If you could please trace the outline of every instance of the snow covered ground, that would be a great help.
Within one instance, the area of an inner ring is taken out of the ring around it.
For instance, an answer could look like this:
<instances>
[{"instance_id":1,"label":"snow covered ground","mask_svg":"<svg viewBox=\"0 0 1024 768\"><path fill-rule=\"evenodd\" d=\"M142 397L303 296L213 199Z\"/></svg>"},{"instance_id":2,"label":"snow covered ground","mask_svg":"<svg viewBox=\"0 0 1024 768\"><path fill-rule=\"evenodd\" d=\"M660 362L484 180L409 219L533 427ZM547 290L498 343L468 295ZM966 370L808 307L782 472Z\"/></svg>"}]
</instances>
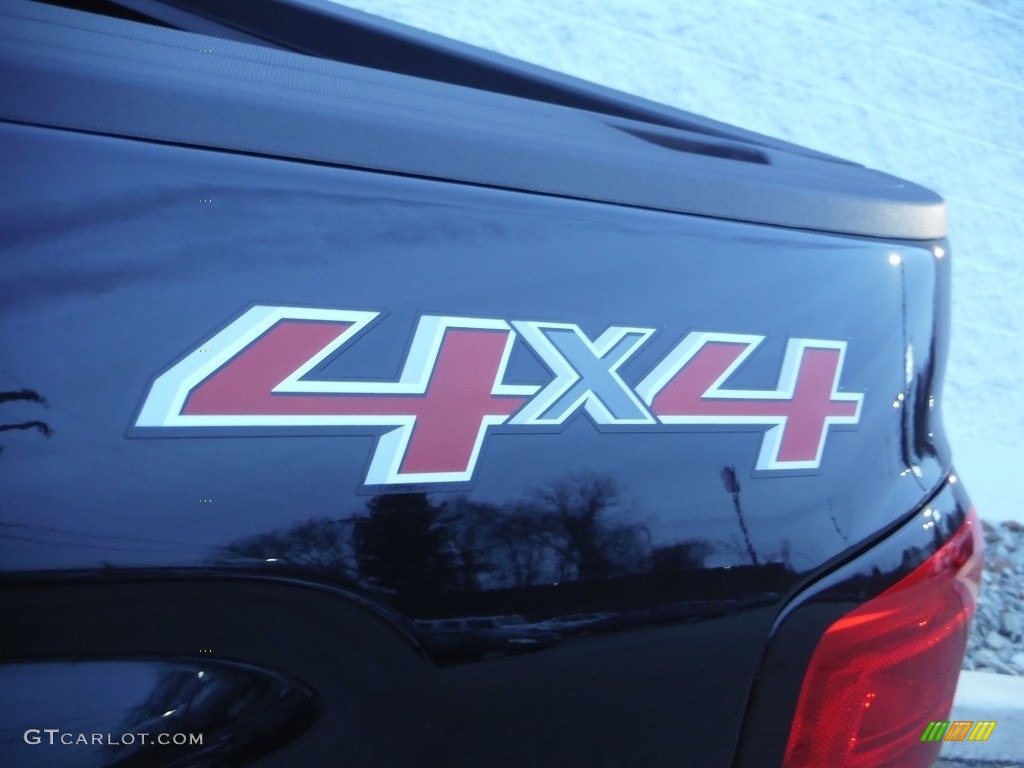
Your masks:
<instances>
[{"instance_id":1,"label":"snow covered ground","mask_svg":"<svg viewBox=\"0 0 1024 768\"><path fill-rule=\"evenodd\" d=\"M812 0L456 0L347 0L346 5L769 135L835 154L939 190L948 201L954 270L953 336L944 409L958 469L981 515L991 521L1024 518L1024 493L1015 472L1024 465L1024 301L1024 272L1016 250L1024 234L1024 0L841 0L825 3Z\"/></svg>"}]
</instances>

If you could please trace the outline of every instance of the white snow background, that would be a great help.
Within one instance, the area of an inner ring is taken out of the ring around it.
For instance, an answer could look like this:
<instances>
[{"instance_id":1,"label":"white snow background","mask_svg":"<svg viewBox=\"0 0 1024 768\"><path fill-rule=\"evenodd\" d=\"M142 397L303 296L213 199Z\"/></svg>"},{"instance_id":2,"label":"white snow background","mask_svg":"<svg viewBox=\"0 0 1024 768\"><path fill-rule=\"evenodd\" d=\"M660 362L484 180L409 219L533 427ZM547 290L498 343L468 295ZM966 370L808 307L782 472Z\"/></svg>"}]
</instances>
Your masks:
<instances>
[{"instance_id":1,"label":"white snow background","mask_svg":"<svg viewBox=\"0 0 1024 768\"><path fill-rule=\"evenodd\" d=\"M953 332L943 408L957 468L982 518L1024 520L1024 491L1016 472L1024 468L1024 343L1024 272L1018 251L1024 238L1024 0L558 0L346 0L345 5L755 131L846 158L927 186L942 194L948 204L953 261Z\"/></svg>"}]
</instances>

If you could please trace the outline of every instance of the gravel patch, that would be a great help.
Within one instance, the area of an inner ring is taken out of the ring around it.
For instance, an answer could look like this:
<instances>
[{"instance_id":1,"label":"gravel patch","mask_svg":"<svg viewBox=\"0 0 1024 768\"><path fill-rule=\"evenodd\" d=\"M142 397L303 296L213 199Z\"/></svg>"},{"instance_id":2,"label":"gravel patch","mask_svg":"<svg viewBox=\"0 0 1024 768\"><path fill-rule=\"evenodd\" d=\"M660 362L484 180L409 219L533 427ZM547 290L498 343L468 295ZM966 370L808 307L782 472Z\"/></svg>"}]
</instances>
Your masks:
<instances>
[{"instance_id":1,"label":"gravel patch","mask_svg":"<svg viewBox=\"0 0 1024 768\"><path fill-rule=\"evenodd\" d=\"M1024 676L1024 525L1015 521L1005 521L995 526L982 522L986 547L985 562L981 592L974 616L963 669Z\"/></svg>"}]
</instances>

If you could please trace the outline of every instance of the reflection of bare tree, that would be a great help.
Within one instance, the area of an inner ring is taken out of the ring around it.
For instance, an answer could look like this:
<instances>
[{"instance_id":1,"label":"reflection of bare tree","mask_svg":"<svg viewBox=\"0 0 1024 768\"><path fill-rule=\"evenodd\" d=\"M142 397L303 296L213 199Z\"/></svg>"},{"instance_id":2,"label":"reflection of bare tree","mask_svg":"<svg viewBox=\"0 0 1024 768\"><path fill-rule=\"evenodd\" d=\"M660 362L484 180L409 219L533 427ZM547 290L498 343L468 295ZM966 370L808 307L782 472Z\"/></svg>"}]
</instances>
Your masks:
<instances>
[{"instance_id":1,"label":"reflection of bare tree","mask_svg":"<svg viewBox=\"0 0 1024 768\"><path fill-rule=\"evenodd\" d=\"M629 627L691 621L769 605L793 583L786 542L778 562L771 553L761 553L762 564L742 564L747 554L737 535L727 567L708 567L708 557L729 552L698 538L652 545L651 535L635 508L625 506L621 490L610 476L583 474L565 476L526 492L517 500L503 505L479 501L468 495L447 494L444 503L425 493L389 493L371 497L363 509L340 520L310 520L286 530L234 542L226 548L232 563L274 560L272 567L314 569L323 577L376 593L381 605L413 620L405 626L432 660L445 664L544 650L574 635L613 632Z\"/></svg>"},{"instance_id":2,"label":"reflection of bare tree","mask_svg":"<svg viewBox=\"0 0 1024 768\"><path fill-rule=\"evenodd\" d=\"M633 582L654 576L661 590L698 589L693 577L716 548L704 541L690 540L653 547L646 526L636 521L635 510L625 509L619 487L608 475L568 475L526 493L519 501L503 505L480 502L461 495L442 503L433 502L427 493L381 494L370 498L363 510L342 519L312 519L285 530L250 537L230 543L224 550L232 562L272 563L275 568L291 566L314 570L324 575L385 594L406 610L417 606L423 615L435 615L465 603L467 614L486 610L501 613L519 613L524 609L515 601L556 588L562 596L589 585Z\"/></svg>"},{"instance_id":3,"label":"reflection of bare tree","mask_svg":"<svg viewBox=\"0 0 1024 768\"><path fill-rule=\"evenodd\" d=\"M45 405L47 400L33 390L23 389L21 390L0 392L0 403L18 401L31 402ZM52 434L52 428L45 422L38 420L32 420L20 423L0 424L0 432L14 430L25 430L34 429L48 437Z\"/></svg>"},{"instance_id":4,"label":"reflection of bare tree","mask_svg":"<svg viewBox=\"0 0 1024 768\"><path fill-rule=\"evenodd\" d=\"M649 539L642 525L610 522L606 517L620 504L620 493L613 480L606 476L590 475L578 476L570 475L567 479L554 482L534 492L533 500L548 543L557 557L560 581L593 581L642 569L649 555Z\"/></svg>"},{"instance_id":5,"label":"reflection of bare tree","mask_svg":"<svg viewBox=\"0 0 1024 768\"><path fill-rule=\"evenodd\" d=\"M518 587L523 587L542 582L545 563L548 559L548 537L540 519L533 509L521 504L508 507L492 534L496 543L496 578L500 584Z\"/></svg>"},{"instance_id":6,"label":"reflection of bare tree","mask_svg":"<svg viewBox=\"0 0 1024 768\"><path fill-rule=\"evenodd\" d=\"M393 594L401 601L442 593L458 588L458 575L455 557L451 545L451 533L442 516L446 506L432 504L425 493L408 494L384 494L372 497L366 506L369 515L351 518L353 529L352 541L360 573L373 586Z\"/></svg>"},{"instance_id":7,"label":"reflection of bare tree","mask_svg":"<svg viewBox=\"0 0 1024 768\"><path fill-rule=\"evenodd\" d=\"M655 548L652 553L652 570L659 572L679 572L703 567L704 560L714 552L714 547L708 542L693 540L689 540L675 544Z\"/></svg>"},{"instance_id":8,"label":"reflection of bare tree","mask_svg":"<svg viewBox=\"0 0 1024 768\"><path fill-rule=\"evenodd\" d=\"M842 538L844 542L848 541L848 537L841 529L835 515L831 499L829 499L827 504L831 521L834 529L838 535Z\"/></svg>"},{"instance_id":9,"label":"reflection of bare tree","mask_svg":"<svg viewBox=\"0 0 1024 768\"><path fill-rule=\"evenodd\" d=\"M479 590L483 583L489 582L500 570L500 550L503 543L497 534L504 522L505 514L500 506L471 501L462 495L448 504L444 520L453 552L458 585L463 591L472 592Z\"/></svg>"},{"instance_id":10,"label":"reflection of bare tree","mask_svg":"<svg viewBox=\"0 0 1024 768\"><path fill-rule=\"evenodd\" d=\"M748 529L744 518L740 500L741 487L736 476L735 466L725 466L721 472L721 477L727 492L731 494L733 504L746 545L747 552L753 565L758 565L758 558L752 545Z\"/></svg>"},{"instance_id":11,"label":"reflection of bare tree","mask_svg":"<svg viewBox=\"0 0 1024 768\"><path fill-rule=\"evenodd\" d=\"M782 564L788 568L792 566L792 546L789 539L784 539L777 550L762 551L759 557L759 565L768 564ZM733 556L737 559L749 558L748 543L744 543L739 537L734 535L729 537L728 541L719 540L712 546L712 550L720 554Z\"/></svg>"},{"instance_id":12,"label":"reflection of bare tree","mask_svg":"<svg viewBox=\"0 0 1024 768\"><path fill-rule=\"evenodd\" d=\"M305 521L287 530L261 534L233 542L225 548L230 557L301 566L319 571L354 577L359 573L354 566L355 560L352 542L351 520L332 520L324 518Z\"/></svg>"}]
</instances>

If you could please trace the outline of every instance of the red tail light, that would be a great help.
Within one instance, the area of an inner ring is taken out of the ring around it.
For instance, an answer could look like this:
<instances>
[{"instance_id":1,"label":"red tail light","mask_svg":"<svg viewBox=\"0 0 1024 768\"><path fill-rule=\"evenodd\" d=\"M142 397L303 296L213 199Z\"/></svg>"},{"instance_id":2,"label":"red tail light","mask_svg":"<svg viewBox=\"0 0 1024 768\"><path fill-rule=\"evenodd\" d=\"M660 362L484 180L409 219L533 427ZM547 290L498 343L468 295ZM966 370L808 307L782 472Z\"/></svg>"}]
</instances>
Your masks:
<instances>
[{"instance_id":1,"label":"red tail light","mask_svg":"<svg viewBox=\"0 0 1024 768\"><path fill-rule=\"evenodd\" d=\"M929 559L894 586L832 624L819 642L805 674L783 768L821 768L828 765L849 768L925 768L933 763L941 744L920 741L928 722L946 720L951 707L981 576L983 544L977 515L971 510L959 531Z\"/></svg>"}]
</instances>

